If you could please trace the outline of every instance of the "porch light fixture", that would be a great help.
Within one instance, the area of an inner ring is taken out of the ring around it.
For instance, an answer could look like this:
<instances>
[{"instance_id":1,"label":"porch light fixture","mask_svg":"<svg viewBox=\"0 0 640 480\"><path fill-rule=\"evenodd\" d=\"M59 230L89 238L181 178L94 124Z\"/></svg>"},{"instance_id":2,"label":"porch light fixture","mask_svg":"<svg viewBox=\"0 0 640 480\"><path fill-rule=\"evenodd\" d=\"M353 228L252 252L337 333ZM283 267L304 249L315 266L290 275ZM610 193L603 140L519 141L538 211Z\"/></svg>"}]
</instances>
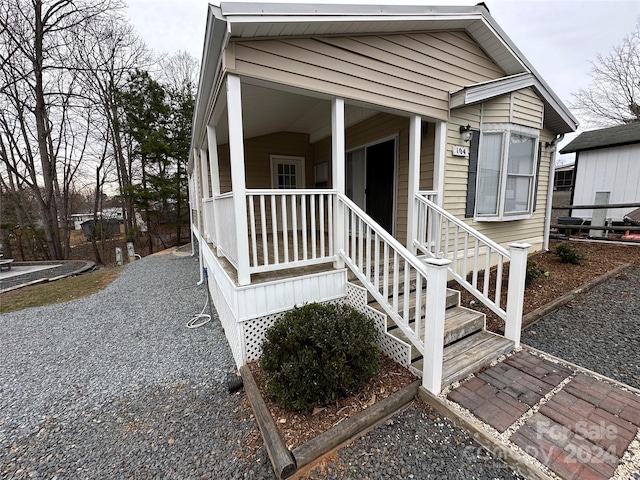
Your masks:
<instances>
[{"instance_id":1,"label":"porch light fixture","mask_svg":"<svg viewBox=\"0 0 640 480\"><path fill-rule=\"evenodd\" d=\"M459 130L461 137L461 138L464 142L468 142L471 140L473 133L471 130L471 126L469 124L466 126L460 126Z\"/></svg>"}]
</instances>

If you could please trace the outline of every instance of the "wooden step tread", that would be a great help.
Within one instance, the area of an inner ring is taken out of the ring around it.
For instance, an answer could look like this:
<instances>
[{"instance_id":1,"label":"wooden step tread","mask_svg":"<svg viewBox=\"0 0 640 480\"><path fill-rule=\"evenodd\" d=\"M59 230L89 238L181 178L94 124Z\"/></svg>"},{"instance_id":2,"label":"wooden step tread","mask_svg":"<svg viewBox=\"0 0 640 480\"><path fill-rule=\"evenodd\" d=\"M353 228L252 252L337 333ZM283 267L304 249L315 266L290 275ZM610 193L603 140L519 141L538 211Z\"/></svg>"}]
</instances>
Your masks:
<instances>
[{"instance_id":1,"label":"wooden step tread","mask_svg":"<svg viewBox=\"0 0 640 480\"><path fill-rule=\"evenodd\" d=\"M451 289L447 289L446 304L445 308L450 309L459 305L459 292ZM409 310L413 315L416 305L416 297L415 292L411 292L409 298ZM381 312L385 313L384 308L376 301L372 299L369 303L369 306ZM398 309L403 312L404 306L404 302L405 294L398 294ZM424 316L425 308L424 296L421 302L421 312ZM389 300L393 299L390 295Z\"/></svg>"},{"instance_id":2,"label":"wooden step tread","mask_svg":"<svg viewBox=\"0 0 640 480\"><path fill-rule=\"evenodd\" d=\"M501 336L485 331L480 331L446 347L443 353L443 373L442 386L445 387L462 378L479 370L501 356L513 350L514 346L513 342ZM423 359L412 362L412 367L420 373L423 368Z\"/></svg>"},{"instance_id":3,"label":"wooden step tread","mask_svg":"<svg viewBox=\"0 0 640 480\"><path fill-rule=\"evenodd\" d=\"M479 331L483 329L485 325L485 318L484 314L459 306L447 310L445 314L444 337L443 341L445 346L471 334ZM393 324L387 328L389 334L411 345L412 343L401 329L388 317L388 323ZM424 318L420 330L420 336L424 339L425 325ZM417 350L412 345L412 357L415 358Z\"/></svg>"}]
</instances>

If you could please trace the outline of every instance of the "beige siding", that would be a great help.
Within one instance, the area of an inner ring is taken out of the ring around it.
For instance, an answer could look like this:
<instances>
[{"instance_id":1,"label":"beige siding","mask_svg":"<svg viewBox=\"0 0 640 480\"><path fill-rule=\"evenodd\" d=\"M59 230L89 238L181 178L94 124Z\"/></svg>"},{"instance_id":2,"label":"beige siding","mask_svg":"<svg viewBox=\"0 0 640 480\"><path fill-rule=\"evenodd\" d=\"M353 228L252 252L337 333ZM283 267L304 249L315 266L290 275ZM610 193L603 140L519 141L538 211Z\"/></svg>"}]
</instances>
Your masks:
<instances>
[{"instance_id":1,"label":"beige siding","mask_svg":"<svg viewBox=\"0 0 640 480\"><path fill-rule=\"evenodd\" d=\"M409 118L380 113L347 129L346 134L346 149L350 150L377 142L393 135L398 135L398 145L396 197L396 209L394 213L395 223L395 237L402 243L406 242L407 230L407 215L409 164ZM433 184L433 152L435 129L435 124L425 124L423 128L420 174L420 189L431 189ZM329 170L331 170L331 139L327 138L314 144L314 158L316 163L329 162Z\"/></svg>"},{"instance_id":2,"label":"beige siding","mask_svg":"<svg viewBox=\"0 0 640 480\"><path fill-rule=\"evenodd\" d=\"M266 135L245 140L245 174L246 188L252 189L263 188L271 188L270 155L296 156L305 158L305 188L313 188L314 163L313 156L313 147L309 142L308 135L304 134L287 132L281 132L274 134ZM230 165L228 144L218 146L221 193L231 191Z\"/></svg>"},{"instance_id":3,"label":"beige siding","mask_svg":"<svg viewBox=\"0 0 640 480\"><path fill-rule=\"evenodd\" d=\"M544 105L542 101L537 95L533 89L529 88L512 93L512 122L518 124L534 128L541 129L543 124L544 112Z\"/></svg>"},{"instance_id":4,"label":"beige siding","mask_svg":"<svg viewBox=\"0 0 640 480\"><path fill-rule=\"evenodd\" d=\"M459 130L459 125L469 124L476 130L480 124L481 106L475 105L454 110L448 125L447 138L447 160L445 178L445 189L443 201L443 207L451 213L462 219L468 224L493 240L505 246L516 241L532 243L533 247L531 251L542 249L544 229L544 212L546 205L549 170L551 162L550 153L550 148L544 147L544 143L554 140L553 134L547 130L541 130L540 139L542 146L542 153L541 164L538 179L538 186L535 211L530 219L499 222L474 222L472 218L464 219L466 202L468 170L468 159L452 156L451 145L461 145Z\"/></svg>"},{"instance_id":5,"label":"beige siding","mask_svg":"<svg viewBox=\"0 0 640 480\"><path fill-rule=\"evenodd\" d=\"M484 102L482 110L482 119L483 123L502 123L510 121L511 103L511 95L502 95L502 96L492 99L486 102Z\"/></svg>"},{"instance_id":6,"label":"beige siding","mask_svg":"<svg viewBox=\"0 0 640 480\"><path fill-rule=\"evenodd\" d=\"M448 118L449 93L466 85L502 77L503 73L464 32L434 32L400 35L345 37L328 37L256 40L237 40L227 56L234 54L234 59L226 59L227 70L234 73L384 106L443 120Z\"/></svg>"}]
</instances>

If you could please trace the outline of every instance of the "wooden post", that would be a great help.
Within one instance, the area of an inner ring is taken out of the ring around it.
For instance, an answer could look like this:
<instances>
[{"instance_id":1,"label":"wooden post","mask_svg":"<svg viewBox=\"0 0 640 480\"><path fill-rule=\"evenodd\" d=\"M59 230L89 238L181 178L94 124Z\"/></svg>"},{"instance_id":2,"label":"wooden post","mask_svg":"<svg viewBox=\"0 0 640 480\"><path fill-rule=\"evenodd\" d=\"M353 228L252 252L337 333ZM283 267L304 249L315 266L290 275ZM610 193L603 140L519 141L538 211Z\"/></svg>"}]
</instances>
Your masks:
<instances>
[{"instance_id":1,"label":"wooden post","mask_svg":"<svg viewBox=\"0 0 640 480\"><path fill-rule=\"evenodd\" d=\"M509 245L510 249L510 261L508 285L505 328L505 337L515 343L515 347L520 346L520 339L522 323L522 317L526 270L527 264L527 254L531 244L517 243L513 243ZM498 278L497 281L502 281Z\"/></svg>"},{"instance_id":2,"label":"wooden post","mask_svg":"<svg viewBox=\"0 0 640 480\"><path fill-rule=\"evenodd\" d=\"M425 311L428 312L428 317L425 321L425 332L424 345L422 386L435 395L439 394L441 390L443 362L444 325L446 306L446 299L448 268L451 262L450 260L433 258L425 260L428 273Z\"/></svg>"},{"instance_id":3,"label":"wooden post","mask_svg":"<svg viewBox=\"0 0 640 480\"><path fill-rule=\"evenodd\" d=\"M217 139L215 127L207 125L207 135L209 159L209 173L211 180L213 203L214 221L214 225L216 244L216 254L218 257L222 256L222 253L218 246L220 244L221 226L219 225L217 207L215 197L221 193L220 190L219 163L217 147Z\"/></svg>"},{"instance_id":4,"label":"wooden post","mask_svg":"<svg viewBox=\"0 0 640 480\"><path fill-rule=\"evenodd\" d=\"M415 195L419 191L420 171L421 137L422 130L421 125L421 117L417 115L413 115L410 120L409 141L409 159L407 213L407 231L406 246L409 251L414 254L417 252L414 242L418 237L418 219Z\"/></svg>"},{"instance_id":5,"label":"wooden post","mask_svg":"<svg viewBox=\"0 0 640 480\"><path fill-rule=\"evenodd\" d=\"M345 194L345 134L344 111L344 100L341 98L333 98L331 106L332 126L332 188L338 193L336 195ZM339 255L339 252L344 249L345 226L344 205L338 201L336 196L334 200L333 216L334 250L336 253L336 259L334 263L334 268L344 268L344 262Z\"/></svg>"},{"instance_id":6,"label":"wooden post","mask_svg":"<svg viewBox=\"0 0 640 480\"><path fill-rule=\"evenodd\" d=\"M229 74L227 78L227 102L230 158L233 193L235 222L237 241L237 273L239 286L250 284L249 261L249 247L247 223L244 147L241 90L240 76Z\"/></svg>"}]
</instances>

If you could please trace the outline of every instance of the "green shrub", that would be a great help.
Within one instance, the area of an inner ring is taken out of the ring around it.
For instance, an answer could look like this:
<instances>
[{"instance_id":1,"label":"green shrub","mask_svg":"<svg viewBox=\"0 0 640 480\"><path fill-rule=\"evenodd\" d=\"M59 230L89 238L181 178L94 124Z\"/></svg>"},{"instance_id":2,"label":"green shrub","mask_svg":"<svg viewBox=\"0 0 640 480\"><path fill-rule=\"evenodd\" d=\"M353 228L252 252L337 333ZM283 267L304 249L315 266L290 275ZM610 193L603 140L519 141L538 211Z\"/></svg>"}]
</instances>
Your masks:
<instances>
[{"instance_id":1,"label":"green shrub","mask_svg":"<svg viewBox=\"0 0 640 480\"><path fill-rule=\"evenodd\" d=\"M358 391L379 371L379 354L376 342L378 334L373 321L349 306L333 305L322 305L313 303L289 311L267 330L262 355L262 368L266 377L267 392L278 404L295 411L308 411L314 406L328 404L343 396L347 396Z\"/></svg>"},{"instance_id":2,"label":"green shrub","mask_svg":"<svg viewBox=\"0 0 640 480\"><path fill-rule=\"evenodd\" d=\"M535 262L529 262L527 266L525 280L525 287L529 287L537 278L541 277L544 273L538 266Z\"/></svg>"},{"instance_id":3,"label":"green shrub","mask_svg":"<svg viewBox=\"0 0 640 480\"><path fill-rule=\"evenodd\" d=\"M580 254L574 246L567 242L563 242L557 245L555 254L559 256L562 263L568 263L572 264L579 265L583 264L584 260L584 255Z\"/></svg>"}]
</instances>

